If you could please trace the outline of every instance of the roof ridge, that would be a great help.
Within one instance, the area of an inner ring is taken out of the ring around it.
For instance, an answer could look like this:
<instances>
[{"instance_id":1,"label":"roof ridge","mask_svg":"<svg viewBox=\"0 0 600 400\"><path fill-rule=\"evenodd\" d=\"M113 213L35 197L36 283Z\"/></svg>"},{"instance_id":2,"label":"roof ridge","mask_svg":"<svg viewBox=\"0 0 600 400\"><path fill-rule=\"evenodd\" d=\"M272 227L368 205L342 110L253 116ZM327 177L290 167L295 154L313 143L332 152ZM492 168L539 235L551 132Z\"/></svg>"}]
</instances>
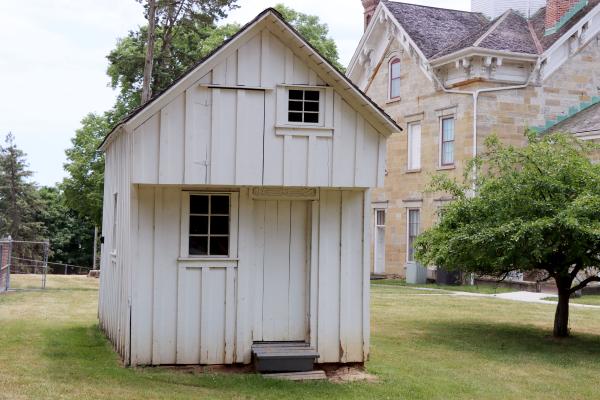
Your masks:
<instances>
[{"instance_id":1,"label":"roof ridge","mask_svg":"<svg viewBox=\"0 0 600 400\"><path fill-rule=\"evenodd\" d=\"M532 23L531 19L528 19L527 22L529 30L535 45L538 52L538 54L542 54L544 52L543 47L536 33Z\"/></svg>"},{"instance_id":2,"label":"roof ridge","mask_svg":"<svg viewBox=\"0 0 600 400\"><path fill-rule=\"evenodd\" d=\"M449 8L438 7L418 4L410 3L401 1L389 0L385 0L382 2L386 2L400 4L408 5L425 8L442 10L453 11L475 15L479 15L483 17L485 20L488 20L484 15L483 13L479 12L468 11Z\"/></svg>"},{"instance_id":3,"label":"roof ridge","mask_svg":"<svg viewBox=\"0 0 600 400\"><path fill-rule=\"evenodd\" d=\"M473 44L474 47L478 47L483 41L486 38L499 27L501 23L505 21L508 16L509 15L510 15L513 10L512 9L508 9L494 22L493 23L486 32L477 39Z\"/></svg>"}]
</instances>

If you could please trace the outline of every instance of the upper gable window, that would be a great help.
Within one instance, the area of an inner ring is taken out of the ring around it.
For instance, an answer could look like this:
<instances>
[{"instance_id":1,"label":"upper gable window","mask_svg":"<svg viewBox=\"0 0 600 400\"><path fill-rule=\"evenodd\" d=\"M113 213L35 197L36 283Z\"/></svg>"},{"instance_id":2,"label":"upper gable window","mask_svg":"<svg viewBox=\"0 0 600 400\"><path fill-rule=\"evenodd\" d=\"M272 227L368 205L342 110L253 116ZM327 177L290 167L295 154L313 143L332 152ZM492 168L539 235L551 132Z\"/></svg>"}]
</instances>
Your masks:
<instances>
[{"instance_id":1,"label":"upper gable window","mask_svg":"<svg viewBox=\"0 0 600 400\"><path fill-rule=\"evenodd\" d=\"M390 61L389 68L389 93L390 99L395 99L400 97L400 76L401 66L399 58L395 58Z\"/></svg>"},{"instance_id":2,"label":"upper gable window","mask_svg":"<svg viewBox=\"0 0 600 400\"><path fill-rule=\"evenodd\" d=\"M289 89L288 106L288 122L291 123L319 124L321 120L320 115L321 109L320 105L321 99L321 93L319 90L299 89Z\"/></svg>"}]
</instances>

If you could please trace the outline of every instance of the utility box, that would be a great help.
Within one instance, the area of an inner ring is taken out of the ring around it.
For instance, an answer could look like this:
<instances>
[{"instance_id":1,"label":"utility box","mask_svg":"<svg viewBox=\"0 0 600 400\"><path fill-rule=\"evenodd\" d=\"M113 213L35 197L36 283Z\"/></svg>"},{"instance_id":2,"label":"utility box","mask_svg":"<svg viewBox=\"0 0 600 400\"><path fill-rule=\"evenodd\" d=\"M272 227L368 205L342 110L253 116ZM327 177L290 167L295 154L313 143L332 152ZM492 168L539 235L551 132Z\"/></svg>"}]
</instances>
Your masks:
<instances>
[{"instance_id":1,"label":"utility box","mask_svg":"<svg viewBox=\"0 0 600 400\"><path fill-rule=\"evenodd\" d=\"M436 283L442 285L457 285L461 284L461 275L460 271L449 271L439 267L438 266L436 276Z\"/></svg>"},{"instance_id":2,"label":"utility box","mask_svg":"<svg viewBox=\"0 0 600 400\"><path fill-rule=\"evenodd\" d=\"M425 284L427 280L427 268L422 266L416 262L409 262L406 266L406 282L410 284Z\"/></svg>"}]
</instances>

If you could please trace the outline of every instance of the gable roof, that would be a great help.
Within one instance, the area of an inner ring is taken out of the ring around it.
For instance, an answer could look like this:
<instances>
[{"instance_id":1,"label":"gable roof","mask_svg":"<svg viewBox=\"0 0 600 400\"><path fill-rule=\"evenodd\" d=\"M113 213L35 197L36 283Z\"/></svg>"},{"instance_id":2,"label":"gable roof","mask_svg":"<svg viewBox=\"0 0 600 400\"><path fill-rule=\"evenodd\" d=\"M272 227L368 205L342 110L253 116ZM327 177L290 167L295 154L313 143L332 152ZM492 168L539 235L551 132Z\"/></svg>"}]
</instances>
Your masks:
<instances>
[{"instance_id":1,"label":"gable roof","mask_svg":"<svg viewBox=\"0 0 600 400\"><path fill-rule=\"evenodd\" d=\"M456 10L417 5L391 1L381 1L403 27L422 52L428 59L467 37L487 26L489 21L483 14Z\"/></svg>"},{"instance_id":2,"label":"gable roof","mask_svg":"<svg viewBox=\"0 0 600 400\"><path fill-rule=\"evenodd\" d=\"M509 10L491 22L481 13L454 10L410 4L387 0L383 3L406 31L428 60L432 60L447 56L468 48L475 48L537 56L547 50L597 5L600 4L600 0L589 0L588 4L555 33L551 35L545 35L545 23L546 7L541 8L529 20L515 10Z\"/></svg>"},{"instance_id":3,"label":"gable roof","mask_svg":"<svg viewBox=\"0 0 600 400\"><path fill-rule=\"evenodd\" d=\"M106 136L100 145L98 150L103 150L115 134L127 124L139 118L143 119L153 114L160 103L169 100L186 89L182 87L183 82L190 78L227 49L233 46L239 41L253 28L263 21L267 21L281 25L281 35L288 35L289 39L298 44L299 49L304 50L310 59L315 63L314 67L319 67L327 74L322 79L330 86L337 86L343 89L340 94L344 98L351 98L363 104L363 109L370 113L385 130L383 133L387 135L403 130L391 117L323 56L294 29L283 17L278 11L272 8L267 8L246 24L237 32L209 54L198 62L161 92L154 95L147 103L134 109L121 120Z\"/></svg>"}]
</instances>

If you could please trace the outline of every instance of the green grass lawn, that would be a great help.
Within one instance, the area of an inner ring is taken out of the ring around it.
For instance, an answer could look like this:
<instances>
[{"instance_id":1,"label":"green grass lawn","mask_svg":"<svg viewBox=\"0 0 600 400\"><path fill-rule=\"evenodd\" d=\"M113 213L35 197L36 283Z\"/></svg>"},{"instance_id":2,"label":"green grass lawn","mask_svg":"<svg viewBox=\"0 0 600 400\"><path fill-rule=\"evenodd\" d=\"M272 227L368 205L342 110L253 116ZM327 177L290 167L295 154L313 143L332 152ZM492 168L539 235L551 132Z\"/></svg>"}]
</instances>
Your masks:
<instances>
[{"instance_id":1,"label":"green grass lawn","mask_svg":"<svg viewBox=\"0 0 600 400\"><path fill-rule=\"evenodd\" d=\"M579 304L594 305L600 305L600 295L585 295L579 298L571 298L569 302ZM558 297L549 297L542 299L545 300L558 302Z\"/></svg>"},{"instance_id":2,"label":"green grass lawn","mask_svg":"<svg viewBox=\"0 0 600 400\"><path fill-rule=\"evenodd\" d=\"M514 292L518 290L505 287L500 287L493 284L482 284L470 286L471 285L440 285L435 283L419 284L407 284L405 280L397 279L384 279L380 280L375 280L371 282L376 285L383 285L400 286L410 288L424 288L445 290L466 292L477 293L490 294Z\"/></svg>"},{"instance_id":3,"label":"green grass lawn","mask_svg":"<svg viewBox=\"0 0 600 400\"><path fill-rule=\"evenodd\" d=\"M559 341L548 336L552 327L553 305L527 304L493 299L424 294L398 287L372 286L372 352L367 371L379 377L379 383L336 384L325 382L294 383L268 380L256 375L202 374L158 368L134 369L122 367L110 346L98 329L96 280L78 277L69 279L61 291L61 277L50 277L56 288L43 291L22 291L0 295L0 399L333 399L598 399L598 373L600 369L600 312L589 309L571 309L573 338Z\"/></svg>"}]
</instances>

